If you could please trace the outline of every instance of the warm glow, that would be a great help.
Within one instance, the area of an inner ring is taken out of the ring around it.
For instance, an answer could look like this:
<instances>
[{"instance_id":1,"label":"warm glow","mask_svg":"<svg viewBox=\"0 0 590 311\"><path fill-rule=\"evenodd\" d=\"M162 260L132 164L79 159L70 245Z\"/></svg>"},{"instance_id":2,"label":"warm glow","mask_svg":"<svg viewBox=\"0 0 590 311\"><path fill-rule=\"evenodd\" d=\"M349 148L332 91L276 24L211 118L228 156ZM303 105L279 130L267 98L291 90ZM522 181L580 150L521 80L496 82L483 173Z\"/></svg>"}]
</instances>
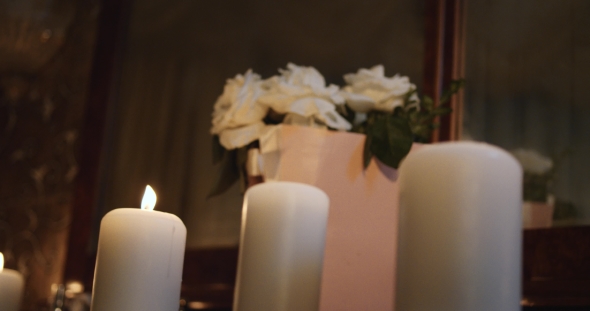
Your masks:
<instances>
[{"instance_id":1,"label":"warm glow","mask_svg":"<svg viewBox=\"0 0 590 311\"><path fill-rule=\"evenodd\" d=\"M141 205L141 209L149 210L153 210L155 206L157 199L157 197L154 191L151 186L147 185L146 188L142 201Z\"/></svg>"},{"instance_id":2,"label":"warm glow","mask_svg":"<svg viewBox=\"0 0 590 311\"><path fill-rule=\"evenodd\" d=\"M4 257L2 252L0 252L0 273L3 270L4 266Z\"/></svg>"},{"instance_id":3,"label":"warm glow","mask_svg":"<svg viewBox=\"0 0 590 311\"><path fill-rule=\"evenodd\" d=\"M74 298L76 295L84 292L84 288L83 284L77 281L71 281L66 284L65 293L66 297L69 298Z\"/></svg>"},{"instance_id":4,"label":"warm glow","mask_svg":"<svg viewBox=\"0 0 590 311\"><path fill-rule=\"evenodd\" d=\"M198 301L191 301L193 302L189 302L188 305L190 309L200 310L209 307L206 303Z\"/></svg>"}]
</instances>

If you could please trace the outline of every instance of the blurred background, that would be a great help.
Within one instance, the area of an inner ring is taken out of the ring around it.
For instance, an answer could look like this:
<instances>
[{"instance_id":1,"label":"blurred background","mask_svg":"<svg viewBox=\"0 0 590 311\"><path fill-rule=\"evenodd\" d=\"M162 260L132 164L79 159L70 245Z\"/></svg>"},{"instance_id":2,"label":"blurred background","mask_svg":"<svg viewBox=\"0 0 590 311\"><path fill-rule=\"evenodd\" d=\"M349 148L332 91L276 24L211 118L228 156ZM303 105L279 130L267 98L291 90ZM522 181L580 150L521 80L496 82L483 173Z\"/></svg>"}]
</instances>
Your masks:
<instances>
[{"instance_id":1,"label":"blurred background","mask_svg":"<svg viewBox=\"0 0 590 311\"><path fill-rule=\"evenodd\" d=\"M550 194L562 207L557 226L584 226L590 216L589 167L590 109L587 83L590 79L590 3L582 0L555 1L415 0L242 1L132 0L0 0L0 250L6 255L7 267L19 270L27 279L23 310L48 310L55 306L55 296L66 290L58 284L81 284L85 288L70 286L70 295L90 291L100 218L115 207L138 207L146 184L152 185L159 196L157 209L181 216L188 229L187 251L183 292L186 309L225 309L231 305L240 223L242 198L238 184L223 195L206 199L219 169L212 165L210 123L213 104L222 92L226 80L250 69L268 78L289 62L318 68L328 82L343 85L342 75L383 63L388 77L398 73L409 77L421 93L436 94L451 71L468 79L462 104L457 105L454 120L446 120L447 139L471 139L490 142L510 150L520 148L531 149L555 161ZM570 269L552 270L549 257L540 260L528 277L548 277L585 283L590 277ZM562 243L560 238L569 232L538 238L558 246L589 242L575 233ZM579 268L590 259L590 249L570 256Z\"/></svg>"}]
</instances>

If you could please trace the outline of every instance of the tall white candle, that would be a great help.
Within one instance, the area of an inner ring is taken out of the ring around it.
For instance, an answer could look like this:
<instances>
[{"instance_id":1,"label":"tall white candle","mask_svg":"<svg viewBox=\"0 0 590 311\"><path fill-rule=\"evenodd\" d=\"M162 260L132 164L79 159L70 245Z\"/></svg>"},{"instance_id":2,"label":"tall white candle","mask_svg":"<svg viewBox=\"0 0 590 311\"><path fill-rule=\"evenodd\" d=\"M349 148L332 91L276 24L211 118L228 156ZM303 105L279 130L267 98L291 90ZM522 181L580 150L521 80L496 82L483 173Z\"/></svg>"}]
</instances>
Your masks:
<instances>
[{"instance_id":1,"label":"tall white candle","mask_svg":"<svg viewBox=\"0 0 590 311\"><path fill-rule=\"evenodd\" d=\"M9 269L4 269L4 256L0 251L0 310L5 311L18 311L20 306L21 301L24 288L24 280L21 274L17 271Z\"/></svg>"},{"instance_id":2,"label":"tall white candle","mask_svg":"<svg viewBox=\"0 0 590 311\"><path fill-rule=\"evenodd\" d=\"M520 311L521 283L521 233L522 170L517 161L506 152L496 147L481 143L460 142L439 144L425 147L409 155L400 167L400 207L396 305L396 311Z\"/></svg>"},{"instance_id":3,"label":"tall white candle","mask_svg":"<svg viewBox=\"0 0 590 311\"><path fill-rule=\"evenodd\" d=\"M186 235L186 228L179 218L171 214L152 210L155 204L155 194L149 187L142 203L142 209L126 208L115 209L104 216L101 223L91 311L113 311L117 310L140 311L176 311L179 307L180 292Z\"/></svg>"},{"instance_id":4,"label":"tall white candle","mask_svg":"<svg viewBox=\"0 0 590 311\"><path fill-rule=\"evenodd\" d=\"M321 190L313 186L290 182L269 182L254 186L246 192L243 210L239 262L233 311L268 311L299 310L312 311L318 309L323 258L329 202L328 196Z\"/></svg>"}]
</instances>

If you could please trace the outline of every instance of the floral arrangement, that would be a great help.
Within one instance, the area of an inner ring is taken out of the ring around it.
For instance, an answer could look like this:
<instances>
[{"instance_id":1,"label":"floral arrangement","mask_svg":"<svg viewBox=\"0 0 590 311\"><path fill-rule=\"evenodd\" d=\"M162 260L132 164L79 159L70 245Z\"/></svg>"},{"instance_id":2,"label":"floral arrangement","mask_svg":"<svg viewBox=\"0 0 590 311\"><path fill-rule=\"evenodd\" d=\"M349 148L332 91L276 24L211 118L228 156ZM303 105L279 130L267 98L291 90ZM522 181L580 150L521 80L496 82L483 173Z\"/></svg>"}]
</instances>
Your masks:
<instances>
[{"instance_id":1,"label":"floral arrangement","mask_svg":"<svg viewBox=\"0 0 590 311\"><path fill-rule=\"evenodd\" d=\"M264 135L271 127L281 123L362 133L367 136L364 151L364 167L368 165L373 156L390 167L397 168L402 160L409 152L413 142L429 142L432 131L438 126L435 122L436 117L450 113L451 109L447 105L452 95L462 87L463 80L453 81L448 90L444 92L436 108L432 99L425 95L420 101L415 85L411 83L408 77L397 75L390 77L385 76L384 67L380 65L344 75L346 85L341 88L333 84L327 85L323 76L313 67L298 66L290 63L286 69L279 69L279 75L264 79L250 70L227 80L223 93L214 105L211 133L214 137L214 162L223 162L220 180L211 195L223 192L237 179L244 176L242 167L246 157L246 149Z\"/></svg>"},{"instance_id":2,"label":"floral arrangement","mask_svg":"<svg viewBox=\"0 0 590 311\"><path fill-rule=\"evenodd\" d=\"M579 217L579 211L573 202L557 197L554 192L555 185L557 182L556 173L566 157L573 151L568 148L564 150L560 153L551 157L544 156L535 150L519 148L509 152L517 159L523 168L524 173L523 180L523 200L533 202L543 202L554 206L553 220L571 220Z\"/></svg>"},{"instance_id":3,"label":"floral arrangement","mask_svg":"<svg viewBox=\"0 0 590 311\"><path fill-rule=\"evenodd\" d=\"M552 159L544 156L532 149L520 149L511 150L511 154L516 158L523 168L524 173L523 182L523 198L525 201L546 202L550 193L549 189L553 178L554 164Z\"/></svg>"}]
</instances>

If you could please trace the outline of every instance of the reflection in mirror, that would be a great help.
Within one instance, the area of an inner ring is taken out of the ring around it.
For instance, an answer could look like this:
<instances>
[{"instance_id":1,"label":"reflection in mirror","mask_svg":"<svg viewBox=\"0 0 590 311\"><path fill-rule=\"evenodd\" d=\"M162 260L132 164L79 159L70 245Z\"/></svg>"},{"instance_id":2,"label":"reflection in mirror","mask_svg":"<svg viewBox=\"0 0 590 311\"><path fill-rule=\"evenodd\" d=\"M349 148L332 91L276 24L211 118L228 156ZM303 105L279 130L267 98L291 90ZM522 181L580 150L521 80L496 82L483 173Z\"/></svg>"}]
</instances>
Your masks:
<instances>
[{"instance_id":1,"label":"reflection in mirror","mask_svg":"<svg viewBox=\"0 0 590 311\"><path fill-rule=\"evenodd\" d=\"M590 13L590 2L578 0L564 1L491 1L473 0L467 6L466 58L465 63L467 84L464 105L463 138L485 141L516 152L525 169L525 200L535 202L525 206L525 221L533 222L532 226L550 226L552 217L554 226L590 224L590 192L586 190L590 184L590 143L590 88L586 87L590 79L590 21L587 17ZM548 205L550 209L545 216L541 215ZM543 217L548 217L549 223L543 223ZM527 208L532 211L527 217Z\"/></svg>"}]
</instances>

